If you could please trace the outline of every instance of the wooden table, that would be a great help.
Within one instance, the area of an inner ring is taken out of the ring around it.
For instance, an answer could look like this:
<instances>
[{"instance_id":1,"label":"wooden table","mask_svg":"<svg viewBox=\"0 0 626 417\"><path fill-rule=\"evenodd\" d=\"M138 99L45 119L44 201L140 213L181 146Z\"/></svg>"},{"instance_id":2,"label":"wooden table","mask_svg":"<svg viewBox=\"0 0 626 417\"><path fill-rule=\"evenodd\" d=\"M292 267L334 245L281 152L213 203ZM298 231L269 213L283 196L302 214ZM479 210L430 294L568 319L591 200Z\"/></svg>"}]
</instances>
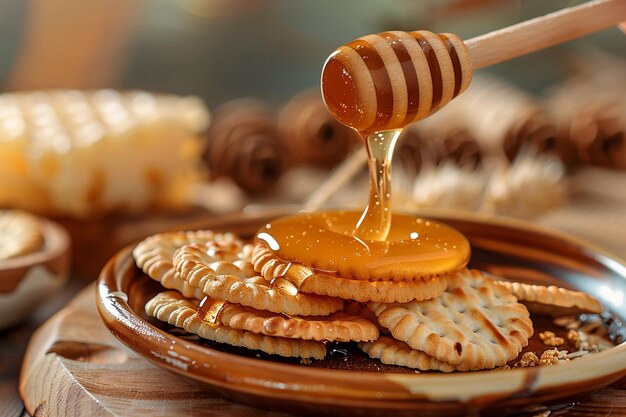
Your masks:
<instances>
[{"instance_id":1,"label":"wooden table","mask_svg":"<svg viewBox=\"0 0 626 417\"><path fill-rule=\"evenodd\" d=\"M18 392L18 378L23 355L32 333L48 318L55 312L63 307L85 283L77 281L72 281L64 289L39 307L26 323L0 332L0 417L28 417Z\"/></svg>"},{"instance_id":2,"label":"wooden table","mask_svg":"<svg viewBox=\"0 0 626 417\"><path fill-rule=\"evenodd\" d=\"M18 394L18 385L17 378L22 355L24 351L29 337L32 330L32 326L22 327L0 333L0 416L17 417L28 416Z\"/></svg>"},{"instance_id":3,"label":"wooden table","mask_svg":"<svg viewBox=\"0 0 626 417\"><path fill-rule=\"evenodd\" d=\"M534 222L568 232L603 246L626 260L626 239L623 234L626 230L626 173L593 169L573 177L570 204L547 213ZM0 417L28 417L17 390L18 378L21 360L30 336L36 328L56 311L62 307L85 285L84 281L71 281L64 290L53 297L36 311L30 321L24 325L0 332ZM580 417L585 416L626 416L626 378L609 387L591 395L588 399L567 411L568 416ZM238 415L257 416L269 414L246 407L241 408L218 397L211 397L211 404L221 406L221 415L233 416L234 410L239 410ZM45 417L42 412L34 416Z\"/></svg>"}]
</instances>

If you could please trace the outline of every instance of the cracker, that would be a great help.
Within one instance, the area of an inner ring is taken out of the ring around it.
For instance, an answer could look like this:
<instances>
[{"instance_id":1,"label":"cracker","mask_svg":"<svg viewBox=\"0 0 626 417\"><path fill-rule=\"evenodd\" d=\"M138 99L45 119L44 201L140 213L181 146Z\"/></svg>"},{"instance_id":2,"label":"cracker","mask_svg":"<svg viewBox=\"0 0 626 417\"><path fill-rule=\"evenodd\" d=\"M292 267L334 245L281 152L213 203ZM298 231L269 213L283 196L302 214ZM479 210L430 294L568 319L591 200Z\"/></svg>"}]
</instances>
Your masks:
<instances>
[{"instance_id":1,"label":"cracker","mask_svg":"<svg viewBox=\"0 0 626 417\"><path fill-rule=\"evenodd\" d=\"M527 303L539 304L547 306L558 307L564 309L573 309L577 311L567 311L567 313L580 313L584 312L599 313L603 312L603 306L595 297L583 292L569 290L555 286L550 286L534 285L516 282L500 281L496 281L497 284L508 289L517 297L520 302Z\"/></svg>"},{"instance_id":2,"label":"cracker","mask_svg":"<svg viewBox=\"0 0 626 417\"><path fill-rule=\"evenodd\" d=\"M358 316L366 319L372 323L376 325L379 334L389 335L390 334L388 329L380 325L376 316L373 311L368 308L366 303L362 303L354 301L346 303L343 311L349 314Z\"/></svg>"},{"instance_id":3,"label":"cracker","mask_svg":"<svg viewBox=\"0 0 626 417\"><path fill-rule=\"evenodd\" d=\"M159 294L147 302L145 308L147 314L151 316L204 338L213 341L278 355L285 357L293 357L323 359L326 354L326 347L322 342L289 339L269 336L234 329L218 324L211 324L199 318L197 311L197 300L186 299L176 291L170 291Z\"/></svg>"},{"instance_id":4,"label":"cracker","mask_svg":"<svg viewBox=\"0 0 626 417\"><path fill-rule=\"evenodd\" d=\"M440 361L424 352L413 349L406 343L387 336L382 336L375 341L359 343L359 348L372 358L379 359L383 364L403 366L422 371L434 371L451 372L457 370L463 370L452 365Z\"/></svg>"},{"instance_id":5,"label":"cracker","mask_svg":"<svg viewBox=\"0 0 626 417\"><path fill-rule=\"evenodd\" d=\"M465 270L449 278L449 283L445 292L436 299L402 304L386 304L374 303L370 305L377 316L380 324L388 328L396 339L403 341L416 350L422 351L443 362L473 370L492 368L504 365L519 354L522 348L527 345L533 329L528 311L524 305L520 304L511 292L476 270Z\"/></svg>"},{"instance_id":6,"label":"cracker","mask_svg":"<svg viewBox=\"0 0 626 417\"><path fill-rule=\"evenodd\" d=\"M339 311L327 316L292 317L281 314L264 311L226 302L211 300L207 298L201 303L206 304L209 312L217 311L215 320L219 323L234 329L244 330L266 335L307 340L348 342L353 341L364 341L375 340L379 334L377 325L367 319L346 311Z\"/></svg>"},{"instance_id":7,"label":"cracker","mask_svg":"<svg viewBox=\"0 0 626 417\"><path fill-rule=\"evenodd\" d=\"M407 302L413 300L424 300L436 297L444 291L447 285L447 278L444 276L407 281L385 281L381 280L373 281L358 280L345 278L318 271L299 263L281 261L263 243L259 243L254 246L252 261L255 269L268 281L280 280L287 281L284 285L290 285L302 292L364 302L370 301L387 303L398 302Z\"/></svg>"},{"instance_id":8,"label":"cracker","mask_svg":"<svg viewBox=\"0 0 626 417\"><path fill-rule=\"evenodd\" d=\"M354 301L350 301L345 303L344 309L341 311L347 314L364 318L374 324L378 326L379 330L383 328L378 325L378 321L376 315L369 309L365 303L358 302Z\"/></svg>"},{"instance_id":9,"label":"cracker","mask_svg":"<svg viewBox=\"0 0 626 417\"><path fill-rule=\"evenodd\" d=\"M205 244L191 244L183 247L176 252L173 259L175 267L185 281L191 285L201 289L203 293L212 298L255 308L255 309L300 316L324 316L339 310L343 307L343 300L336 298L325 297L313 294L306 294L302 292L292 293L270 287L269 283L254 271L250 258L253 245L245 245L238 253L239 259L233 262L225 262L214 256L210 247Z\"/></svg>"},{"instance_id":10,"label":"cracker","mask_svg":"<svg viewBox=\"0 0 626 417\"><path fill-rule=\"evenodd\" d=\"M162 286L168 289L175 289L188 298L192 297L201 300L204 296L201 290L186 283L176 271L172 262L172 258L176 250L187 244L196 243L206 243L216 241L223 245L234 245L239 248L244 244L232 234L216 234L208 230L200 230L198 231L185 231L156 234L145 239L134 248L133 255L137 265L142 270L151 278L161 283Z\"/></svg>"},{"instance_id":11,"label":"cracker","mask_svg":"<svg viewBox=\"0 0 626 417\"><path fill-rule=\"evenodd\" d=\"M32 215L22 211L16 210L0 210L0 260L21 256L31 253L36 252L41 249L44 243L44 239L39 219Z\"/></svg>"}]
</instances>

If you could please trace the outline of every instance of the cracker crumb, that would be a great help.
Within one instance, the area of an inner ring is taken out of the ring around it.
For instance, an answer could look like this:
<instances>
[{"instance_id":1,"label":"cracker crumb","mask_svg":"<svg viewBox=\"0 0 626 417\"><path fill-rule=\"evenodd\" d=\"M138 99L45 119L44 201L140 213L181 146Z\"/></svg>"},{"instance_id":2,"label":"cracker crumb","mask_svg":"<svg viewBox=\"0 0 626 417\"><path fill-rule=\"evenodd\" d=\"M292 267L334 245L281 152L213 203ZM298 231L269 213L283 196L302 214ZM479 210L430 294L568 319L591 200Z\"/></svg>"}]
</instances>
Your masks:
<instances>
[{"instance_id":1,"label":"cracker crumb","mask_svg":"<svg viewBox=\"0 0 626 417\"><path fill-rule=\"evenodd\" d=\"M502 366L494 369L494 371L508 370L512 369L510 365L509 367L508 363L507 365Z\"/></svg>"},{"instance_id":2,"label":"cracker crumb","mask_svg":"<svg viewBox=\"0 0 626 417\"><path fill-rule=\"evenodd\" d=\"M544 344L548 346L558 346L563 345L564 341L563 337L558 337L554 332L548 331L544 331L539 334L540 337Z\"/></svg>"},{"instance_id":3,"label":"cracker crumb","mask_svg":"<svg viewBox=\"0 0 626 417\"><path fill-rule=\"evenodd\" d=\"M614 345L604 339L602 333L598 334L590 334L581 329L582 330L570 330L567 335L567 339L573 343L578 351L588 353L596 353L610 348Z\"/></svg>"},{"instance_id":4,"label":"cracker crumb","mask_svg":"<svg viewBox=\"0 0 626 417\"><path fill-rule=\"evenodd\" d=\"M539 360L539 365L554 365L558 363L559 359L559 351L555 349L551 349L543 352Z\"/></svg>"},{"instance_id":5,"label":"cracker crumb","mask_svg":"<svg viewBox=\"0 0 626 417\"><path fill-rule=\"evenodd\" d=\"M310 358L301 358L300 360L300 364L305 365L309 365L313 362L312 361Z\"/></svg>"},{"instance_id":6,"label":"cracker crumb","mask_svg":"<svg viewBox=\"0 0 626 417\"><path fill-rule=\"evenodd\" d=\"M515 366L516 367L531 367L535 366L539 363L539 359L535 353L533 352L525 352L522 356L520 360Z\"/></svg>"}]
</instances>

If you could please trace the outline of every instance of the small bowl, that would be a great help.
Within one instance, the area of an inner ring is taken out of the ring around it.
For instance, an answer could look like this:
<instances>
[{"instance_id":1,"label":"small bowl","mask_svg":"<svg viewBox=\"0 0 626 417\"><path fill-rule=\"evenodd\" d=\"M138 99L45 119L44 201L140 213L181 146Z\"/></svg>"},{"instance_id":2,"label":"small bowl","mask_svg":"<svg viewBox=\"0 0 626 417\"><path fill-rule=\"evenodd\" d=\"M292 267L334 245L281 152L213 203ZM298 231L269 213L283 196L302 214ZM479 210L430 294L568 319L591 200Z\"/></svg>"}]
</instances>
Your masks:
<instances>
[{"instance_id":1,"label":"small bowl","mask_svg":"<svg viewBox=\"0 0 626 417\"><path fill-rule=\"evenodd\" d=\"M262 358L224 345L203 343L147 317L143 310L146 301L161 289L159 285L144 275L134 264L131 246L112 258L101 273L97 287L97 304L104 323L115 336L135 352L158 365L220 392L229 399L263 408L315 415L377 416L382 415L457 415L476 414L496 415L534 413L571 406L572 399L609 385L626 375L626 341L603 352L553 366L446 374L436 373L400 373L388 371L341 370L302 365L287 360ZM471 266L509 278L528 282L560 285L567 288L583 290L599 298L617 319L626 317L626 267L622 262L583 242L524 223L471 216L457 217L429 216L452 225L466 235L472 246ZM217 231L231 231L250 238L258 228L276 217L277 213L257 214L253 216L229 217L196 224L188 229L208 228Z\"/></svg>"},{"instance_id":2,"label":"small bowl","mask_svg":"<svg viewBox=\"0 0 626 417\"><path fill-rule=\"evenodd\" d=\"M53 222L40 218L44 244L40 250L20 256L0 260L0 330L14 325L26 318L40 302L48 297L66 282L69 274L70 248L70 238L65 229Z\"/></svg>"}]
</instances>

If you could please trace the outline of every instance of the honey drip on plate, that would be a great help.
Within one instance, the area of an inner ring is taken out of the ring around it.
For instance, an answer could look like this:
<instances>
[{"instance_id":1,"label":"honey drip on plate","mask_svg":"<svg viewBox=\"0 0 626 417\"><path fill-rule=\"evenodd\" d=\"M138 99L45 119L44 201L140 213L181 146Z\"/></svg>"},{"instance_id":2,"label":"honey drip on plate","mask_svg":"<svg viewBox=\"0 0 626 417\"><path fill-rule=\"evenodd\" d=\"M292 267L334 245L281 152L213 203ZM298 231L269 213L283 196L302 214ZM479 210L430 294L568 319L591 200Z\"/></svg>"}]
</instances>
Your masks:
<instances>
[{"instance_id":1,"label":"honey drip on plate","mask_svg":"<svg viewBox=\"0 0 626 417\"><path fill-rule=\"evenodd\" d=\"M221 316L229 302L225 301L214 300L208 297L204 297L202 301L199 304L196 310L199 318L212 325L219 325L220 323Z\"/></svg>"},{"instance_id":2,"label":"honey drip on plate","mask_svg":"<svg viewBox=\"0 0 626 417\"><path fill-rule=\"evenodd\" d=\"M370 176L370 188L369 201L357 225L354 233L356 237L364 240L385 241L391 227L392 214L391 205L391 165L393 152L401 130L391 130L389 131L376 132L363 137L368 155L368 160Z\"/></svg>"},{"instance_id":3,"label":"honey drip on plate","mask_svg":"<svg viewBox=\"0 0 626 417\"><path fill-rule=\"evenodd\" d=\"M274 274L275 276L270 283L270 288L274 289L279 292L284 294L293 296L297 295L302 285L310 275L302 265L291 263L287 263L286 265L277 267Z\"/></svg>"}]
</instances>

